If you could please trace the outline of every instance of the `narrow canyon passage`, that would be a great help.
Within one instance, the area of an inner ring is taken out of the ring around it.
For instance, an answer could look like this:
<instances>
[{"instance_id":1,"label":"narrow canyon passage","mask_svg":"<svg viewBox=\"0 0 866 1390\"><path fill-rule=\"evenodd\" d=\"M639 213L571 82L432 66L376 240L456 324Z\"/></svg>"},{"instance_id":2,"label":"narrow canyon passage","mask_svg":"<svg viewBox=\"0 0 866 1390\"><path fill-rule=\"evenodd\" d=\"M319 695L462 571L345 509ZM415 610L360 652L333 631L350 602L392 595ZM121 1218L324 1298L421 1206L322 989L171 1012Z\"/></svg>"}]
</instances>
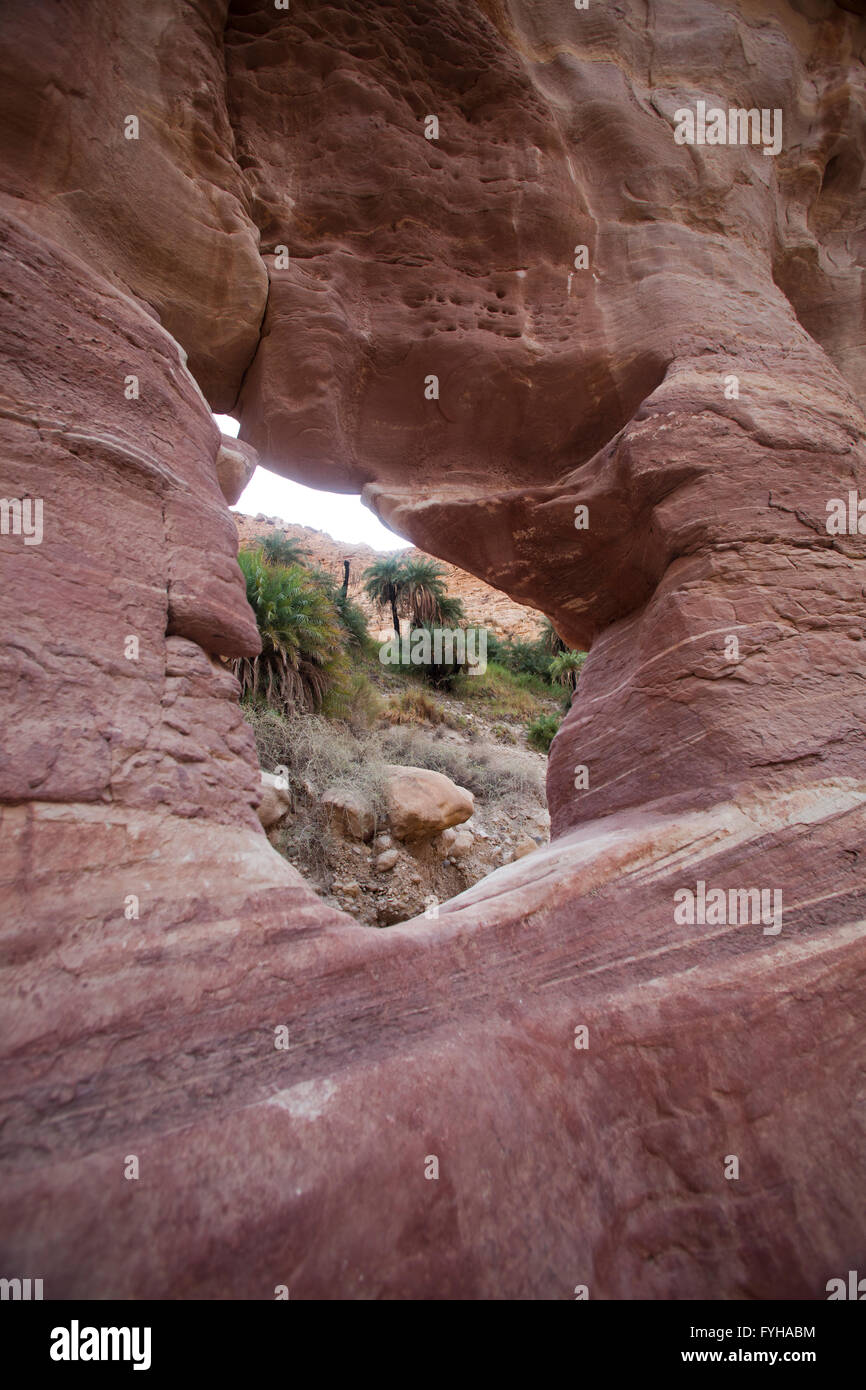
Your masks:
<instances>
[{"instance_id":1,"label":"narrow canyon passage","mask_svg":"<svg viewBox=\"0 0 866 1390\"><path fill-rule=\"evenodd\" d=\"M2 535L5 741L0 762L4 1051L0 1207L4 1268L39 1270L51 1298L271 1298L277 1284L296 1297L571 1298L579 1285L594 1298L817 1298L862 1255L864 794L864 541L856 499L866 494L862 305L863 20L829 0L760 14L743 0L648 12L642 0L582 12L551 3L309 4L283 12L246 1L69 4L77 42L61 43L44 6L17 2L3 13L3 115L11 132L3 182L2 493L44 502L42 542ZM495 873L424 918L373 933L319 901L261 832L256 754L224 659L254 654L259 638L245 598L211 410L231 410L266 466L318 487L356 491L414 543L551 615L566 640L591 652L548 764L551 846ZM674 113L712 89L720 104L785 113L782 151L676 143ZM844 499L854 527L827 528L831 499Z\"/></svg>"}]
</instances>

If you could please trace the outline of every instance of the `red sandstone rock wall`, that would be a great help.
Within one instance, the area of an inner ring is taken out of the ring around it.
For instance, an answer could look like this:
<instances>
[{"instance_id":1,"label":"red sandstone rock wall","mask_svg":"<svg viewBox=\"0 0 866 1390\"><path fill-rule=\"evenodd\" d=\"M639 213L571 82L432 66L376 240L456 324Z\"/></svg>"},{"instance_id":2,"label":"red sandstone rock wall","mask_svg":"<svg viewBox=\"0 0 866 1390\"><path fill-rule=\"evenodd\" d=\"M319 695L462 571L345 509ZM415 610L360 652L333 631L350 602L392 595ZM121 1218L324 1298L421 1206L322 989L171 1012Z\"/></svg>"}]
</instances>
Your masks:
<instances>
[{"instance_id":1,"label":"red sandstone rock wall","mask_svg":"<svg viewBox=\"0 0 866 1390\"><path fill-rule=\"evenodd\" d=\"M17 3L3 10L3 495L44 500L42 544L1 537L6 733L0 767L4 1048L1 1215L3 1269L43 1276L46 1296L267 1297L285 1283L294 1297L569 1297L580 1283L595 1297L823 1297L826 1281L861 1262L864 772L863 537L826 532L826 499L866 493L863 402L863 19L831 0L696 0L573 7L549 0L309 3L284 12L256 3ZM215 465L221 442L207 407L239 411L243 434L271 466L319 486L359 490L422 547L550 613L570 641L593 649L549 764L554 842L422 920L374 935L318 903L255 825L255 761L221 659L256 645ZM675 144L674 111L701 100L784 112L782 151ZM783 930L674 920L674 893L697 882L783 892ZM140 1157L140 1180L123 1179L126 1155ZM589 506L589 530L574 530L575 505ZM740 1156L740 1179L723 1178L727 1154Z\"/></svg>"}]
</instances>

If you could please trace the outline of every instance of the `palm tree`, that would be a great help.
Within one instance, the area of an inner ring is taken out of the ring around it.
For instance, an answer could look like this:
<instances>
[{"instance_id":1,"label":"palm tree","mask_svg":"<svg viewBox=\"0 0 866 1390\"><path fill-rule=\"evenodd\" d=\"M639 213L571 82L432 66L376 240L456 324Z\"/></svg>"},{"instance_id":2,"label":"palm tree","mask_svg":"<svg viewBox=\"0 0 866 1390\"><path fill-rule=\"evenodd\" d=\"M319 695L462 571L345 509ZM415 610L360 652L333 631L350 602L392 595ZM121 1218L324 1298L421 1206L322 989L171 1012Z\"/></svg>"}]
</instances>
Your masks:
<instances>
[{"instance_id":1,"label":"palm tree","mask_svg":"<svg viewBox=\"0 0 866 1390\"><path fill-rule=\"evenodd\" d=\"M427 623L441 623L441 604L446 597L445 571L433 559L415 558L404 561L403 570L405 599L410 610L413 627L419 627Z\"/></svg>"},{"instance_id":2,"label":"palm tree","mask_svg":"<svg viewBox=\"0 0 866 1390\"><path fill-rule=\"evenodd\" d=\"M550 679L559 683L572 691L576 690L580 672L588 653L565 649L555 656L550 665Z\"/></svg>"},{"instance_id":3,"label":"palm tree","mask_svg":"<svg viewBox=\"0 0 866 1390\"><path fill-rule=\"evenodd\" d=\"M246 580L247 597L255 614L263 646L257 657L238 659L232 665L241 685L242 696L262 699L276 708L318 708L329 688L343 677L347 663L342 651L342 637L337 613L326 592L310 573L297 564L286 566L269 564L263 549L241 551L237 559Z\"/></svg>"},{"instance_id":4,"label":"palm tree","mask_svg":"<svg viewBox=\"0 0 866 1390\"><path fill-rule=\"evenodd\" d=\"M300 541L290 537L284 532L275 531L265 536L256 538L255 544L263 551L266 562L272 565L278 565L287 566L304 563L304 558L310 555L309 549L301 545Z\"/></svg>"},{"instance_id":5,"label":"palm tree","mask_svg":"<svg viewBox=\"0 0 866 1390\"><path fill-rule=\"evenodd\" d=\"M554 657L567 650L566 645L561 638L549 618L544 617L541 632L538 639L539 645L544 652Z\"/></svg>"},{"instance_id":6,"label":"palm tree","mask_svg":"<svg viewBox=\"0 0 866 1390\"><path fill-rule=\"evenodd\" d=\"M405 600L405 591L406 585L403 561L398 555L386 555L376 561L364 571L362 578L365 590L369 598L381 608L385 608L390 605L395 636L400 637L400 626L398 608Z\"/></svg>"},{"instance_id":7,"label":"palm tree","mask_svg":"<svg viewBox=\"0 0 866 1390\"><path fill-rule=\"evenodd\" d=\"M403 559L396 556L387 556L375 562L363 573L364 587L369 597L383 609L390 604L395 634L400 635L399 610L408 611L411 627L415 629L426 626L455 624L464 617L463 604L458 598L448 595L446 587L446 573L436 561L426 558Z\"/></svg>"},{"instance_id":8,"label":"palm tree","mask_svg":"<svg viewBox=\"0 0 866 1390\"><path fill-rule=\"evenodd\" d=\"M335 608L337 617L343 629L345 642L350 646L364 649L369 640L366 619L362 610L353 600L349 599L344 586L339 586L335 578L326 571L316 568L310 571L311 576L325 592Z\"/></svg>"},{"instance_id":9,"label":"palm tree","mask_svg":"<svg viewBox=\"0 0 866 1390\"><path fill-rule=\"evenodd\" d=\"M446 595L438 600L438 609L437 618L440 626L457 626L465 617L463 602L455 596Z\"/></svg>"}]
</instances>

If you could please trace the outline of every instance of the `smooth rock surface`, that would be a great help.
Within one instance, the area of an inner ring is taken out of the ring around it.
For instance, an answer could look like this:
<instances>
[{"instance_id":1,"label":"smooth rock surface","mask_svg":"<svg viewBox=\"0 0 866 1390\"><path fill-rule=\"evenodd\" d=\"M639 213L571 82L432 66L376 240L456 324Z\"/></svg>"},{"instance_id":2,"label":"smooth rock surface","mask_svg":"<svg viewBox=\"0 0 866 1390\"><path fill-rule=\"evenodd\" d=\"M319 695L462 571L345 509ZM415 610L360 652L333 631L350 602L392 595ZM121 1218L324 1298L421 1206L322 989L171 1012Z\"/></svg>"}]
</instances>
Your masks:
<instances>
[{"instance_id":1,"label":"smooth rock surface","mask_svg":"<svg viewBox=\"0 0 866 1390\"><path fill-rule=\"evenodd\" d=\"M466 829L461 829L456 832L454 842L451 844L449 852L453 858L457 859L465 857L472 850L475 838L472 832Z\"/></svg>"},{"instance_id":2,"label":"smooth rock surface","mask_svg":"<svg viewBox=\"0 0 866 1390\"><path fill-rule=\"evenodd\" d=\"M260 774L262 790L262 799L257 809L257 814L262 825L267 829L278 823L289 813L292 807L292 799L284 779L262 769Z\"/></svg>"},{"instance_id":3,"label":"smooth rock surface","mask_svg":"<svg viewBox=\"0 0 866 1390\"><path fill-rule=\"evenodd\" d=\"M378 855L374 862L374 868L377 873L383 873L394 869L399 861L399 851L396 849L389 849Z\"/></svg>"},{"instance_id":4,"label":"smooth rock surface","mask_svg":"<svg viewBox=\"0 0 866 1390\"><path fill-rule=\"evenodd\" d=\"M322 804L332 824L342 834L366 842L372 838L376 825L376 817L372 808L361 794L354 790L343 788L333 788L325 792L322 798Z\"/></svg>"},{"instance_id":5,"label":"smooth rock surface","mask_svg":"<svg viewBox=\"0 0 866 1390\"><path fill-rule=\"evenodd\" d=\"M249 445L222 433L220 448L216 460L216 468L219 484L227 503L232 506L237 502L254 473L258 463L258 453Z\"/></svg>"},{"instance_id":6,"label":"smooth rock surface","mask_svg":"<svg viewBox=\"0 0 866 1390\"><path fill-rule=\"evenodd\" d=\"M397 839L412 842L428 839L468 819L474 812L474 798L472 793L456 784L444 774L426 769L392 764L387 769L386 792L389 830Z\"/></svg>"}]
</instances>

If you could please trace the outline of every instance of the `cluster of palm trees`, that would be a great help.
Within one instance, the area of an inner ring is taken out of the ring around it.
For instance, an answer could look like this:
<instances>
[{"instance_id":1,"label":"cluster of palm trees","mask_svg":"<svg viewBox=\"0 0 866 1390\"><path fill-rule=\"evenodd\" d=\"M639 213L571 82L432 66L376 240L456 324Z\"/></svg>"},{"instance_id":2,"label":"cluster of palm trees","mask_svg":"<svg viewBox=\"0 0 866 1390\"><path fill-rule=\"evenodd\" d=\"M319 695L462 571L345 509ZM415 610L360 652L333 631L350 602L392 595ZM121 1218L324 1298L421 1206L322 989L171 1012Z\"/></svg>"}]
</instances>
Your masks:
<instances>
[{"instance_id":1,"label":"cluster of palm trees","mask_svg":"<svg viewBox=\"0 0 866 1390\"><path fill-rule=\"evenodd\" d=\"M462 602L446 593L446 573L434 560L390 555L377 560L365 570L362 579L367 596L384 611L389 610L395 635L399 637L401 616L409 619L411 629L426 626L454 626L465 617ZM545 675L551 683L558 684L573 692L577 687L579 675L587 654L567 648L549 619L545 619L537 645L544 654Z\"/></svg>"},{"instance_id":2,"label":"cluster of palm trees","mask_svg":"<svg viewBox=\"0 0 866 1390\"><path fill-rule=\"evenodd\" d=\"M419 558L405 558L398 555L385 555L367 568L362 576L364 588L369 598L383 610L389 610L395 635L399 637L401 616L408 618L413 628L431 625L443 627L454 626L465 617L462 601L447 594L445 572L434 560Z\"/></svg>"},{"instance_id":3,"label":"cluster of palm trees","mask_svg":"<svg viewBox=\"0 0 866 1390\"><path fill-rule=\"evenodd\" d=\"M263 702L282 710L318 710L329 693L347 686L351 673L350 649L364 650L369 638L363 613L329 575L309 562L309 551L296 540L274 532L238 554L238 562L246 582L247 598L255 614L263 648L257 656L235 660L232 667L240 682L242 697Z\"/></svg>"},{"instance_id":4,"label":"cluster of palm trees","mask_svg":"<svg viewBox=\"0 0 866 1390\"><path fill-rule=\"evenodd\" d=\"M329 695L349 688L353 663L350 657L368 649L369 636L362 610L347 597L348 573L342 585L309 561L309 552L286 535L274 534L257 540L253 548L240 551L238 560L246 582L247 597L255 613L263 650L255 657L236 660L232 665L241 683L243 696L285 710L318 710ZM363 574L363 587L371 600L390 615L395 635L400 636L401 617L407 619L411 629L430 627L454 628L465 618L462 602L447 593L445 570L432 559L397 555L379 557ZM537 644L505 644L506 660L518 670L527 669L525 661L531 657L546 678L574 691L585 654L567 649L548 620Z\"/></svg>"},{"instance_id":5,"label":"cluster of palm trees","mask_svg":"<svg viewBox=\"0 0 866 1390\"><path fill-rule=\"evenodd\" d=\"M280 709L318 709L328 690L344 673L343 637L336 609L325 588L299 563L281 563L270 560L264 548L240 551L237 560L246 580L247 598L255 614L262 644L261 652L254 657L239 659L233 663L243 696Z\"/></svg>"}]
</instances>

